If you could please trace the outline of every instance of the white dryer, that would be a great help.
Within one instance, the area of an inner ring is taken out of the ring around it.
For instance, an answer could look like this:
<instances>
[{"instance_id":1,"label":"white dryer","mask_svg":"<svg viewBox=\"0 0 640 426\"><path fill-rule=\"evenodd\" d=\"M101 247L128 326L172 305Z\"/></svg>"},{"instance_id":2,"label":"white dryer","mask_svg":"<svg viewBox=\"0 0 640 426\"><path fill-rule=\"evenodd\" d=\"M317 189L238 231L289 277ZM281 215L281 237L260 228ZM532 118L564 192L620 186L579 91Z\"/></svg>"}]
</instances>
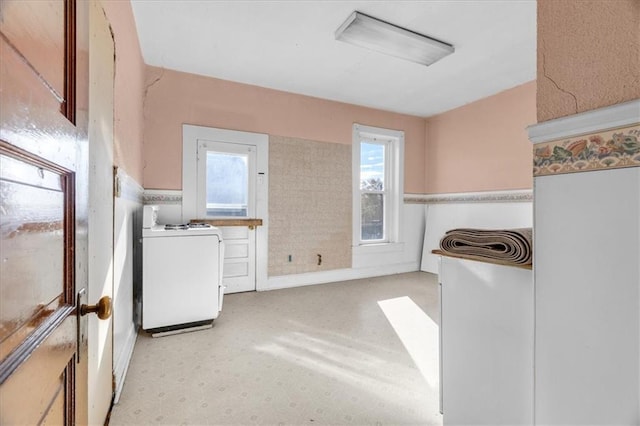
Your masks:
<instances>
[{"instance_id":1,"label":"white dryer","mask_svg":"<svg viewBox=\"0 0 640 426\"><path fill-rule=\"evenodd\" d=\"M224 245L220 229L206 224L157 225L158 206L144 206L143 219L143 273L142 296L142 328L156 335L173 333L211 327L222 308L223 293L222 276Z\"/></svg>"}]
</instances>

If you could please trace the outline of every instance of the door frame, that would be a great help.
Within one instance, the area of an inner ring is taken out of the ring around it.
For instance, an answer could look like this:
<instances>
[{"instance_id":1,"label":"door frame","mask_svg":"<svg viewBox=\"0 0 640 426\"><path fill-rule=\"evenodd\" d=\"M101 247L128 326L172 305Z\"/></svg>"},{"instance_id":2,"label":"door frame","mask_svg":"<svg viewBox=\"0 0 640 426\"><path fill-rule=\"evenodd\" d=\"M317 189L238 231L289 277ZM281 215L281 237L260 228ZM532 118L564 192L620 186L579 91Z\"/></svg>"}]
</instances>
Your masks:
<instances>
[{"instance_id":1,"label":"door frame","mask_svg":"<svg viewBox=\"0 0 640 426\"><path fill-rule=\"evenodd\" d=\"M269 175L268 170L269 136L266 134L183 124L182 180L182 222L197 218L197 161L198 141L203 140L256 146L256 180L255 193L256 199L255 218L262 218L262 226L256 227L256 266L256 291L267 289L268 269L268 201Z\"/></svg>"}]
</instances>

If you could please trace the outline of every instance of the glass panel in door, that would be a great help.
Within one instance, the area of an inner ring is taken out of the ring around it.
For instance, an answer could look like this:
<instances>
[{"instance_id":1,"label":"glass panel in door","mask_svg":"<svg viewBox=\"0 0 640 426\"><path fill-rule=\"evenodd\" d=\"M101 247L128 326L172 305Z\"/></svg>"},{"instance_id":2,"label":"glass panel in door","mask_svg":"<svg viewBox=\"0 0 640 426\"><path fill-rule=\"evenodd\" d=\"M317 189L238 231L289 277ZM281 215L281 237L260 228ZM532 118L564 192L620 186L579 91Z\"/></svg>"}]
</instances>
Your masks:
<instances>
[{"instance_id":1,"label":"glass panel in door","mask_svg":"<svg viewBox=\"0 0 640 426\"><path fill-rule=\"evenodd\" d=\"M244 154L226 153L207 151L206 158L206 217L248 217L249 188L248 182L249 174L248 155Z\"/></svg>"},{"instance_id":2,"label":"glass panel in door","mask_svg":"<svg viewBox=\"0 0 640 426\"><path fill-rule=\"evenodd\" d=\"M256 165L255 146L215 141L199 141L198 150L198 171L197 204L198 218L249 218L255 214L255 169Z\"/></svg>"}]
</instances>

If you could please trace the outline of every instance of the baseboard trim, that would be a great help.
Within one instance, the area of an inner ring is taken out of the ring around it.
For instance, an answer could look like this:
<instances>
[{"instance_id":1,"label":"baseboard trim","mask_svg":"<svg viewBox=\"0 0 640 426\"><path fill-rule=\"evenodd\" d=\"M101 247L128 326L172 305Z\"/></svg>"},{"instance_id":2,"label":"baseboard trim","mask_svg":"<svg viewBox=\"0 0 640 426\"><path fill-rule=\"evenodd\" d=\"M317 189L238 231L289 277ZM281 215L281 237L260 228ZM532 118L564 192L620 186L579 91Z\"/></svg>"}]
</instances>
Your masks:
<instances>
[{"instance_id":1,"label":"baseboard trim","mask_svg":"<svg viewBox=\"0 0 640 426\"><path fill-rule=\"evenodd\" d=\"M264 291L304 286L351 280L419 271L420 269L420 262L406 262L397 264L363 268L355 268L339 269L328 271L316 272L269 277L265 285L259 286L256 291Z\"/></svg>"},{"instance_id":2,"label":"baseboard trim","mask_svg":"<svg viewBox=\"0 0 640 426\"><path fill-rule=\"evenodd\" d=\"M117 404L122 391L125 379L133 354L138 333L137 332L137 327L132 326L129 331L129 336L127 337L125 347L124 347L118 360L114 364L115 389L114 404Z\"/></svg>"}]
</instances>

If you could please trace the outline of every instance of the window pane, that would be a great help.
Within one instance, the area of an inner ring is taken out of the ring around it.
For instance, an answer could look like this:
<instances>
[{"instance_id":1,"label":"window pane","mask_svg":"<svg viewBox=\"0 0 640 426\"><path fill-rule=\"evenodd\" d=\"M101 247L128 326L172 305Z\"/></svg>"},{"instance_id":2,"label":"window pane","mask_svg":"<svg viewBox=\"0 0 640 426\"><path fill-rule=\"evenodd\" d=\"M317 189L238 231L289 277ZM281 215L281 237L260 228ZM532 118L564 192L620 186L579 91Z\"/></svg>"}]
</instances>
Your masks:
<instances>
[{"instance_id":1,"label":"window pane","mask_svg":"<svg viewBox=\"0 0 640 426\"><path fill-rule=\"evenodd\" d=\"M212 152L207 152L206 175L206 190L207 216L247 216L248 192L248 156L239 154L231 154Z\"/></svg>"},{"instance_id":2,"label":"window pane","mask_svg":"<svg viewBox=\"0 0 640 426\"><path fill-rule=\"evenodd\" d=\"M362 142L361 144L360 157L360 188L363 190L384 190L384 181L385 145Z\"/></svg>"},{"instance_id":3,"label":"window pane","mask_svg":"<svg viewBox=\"0 0 640 426\"><path fill-rule=\"evenodd\" d=\"M376 194L366 193L361 195L361 238L363 241L370 240L382 240L385 238L384 227L384 194Z\"/></svg>"}]
</instances>

